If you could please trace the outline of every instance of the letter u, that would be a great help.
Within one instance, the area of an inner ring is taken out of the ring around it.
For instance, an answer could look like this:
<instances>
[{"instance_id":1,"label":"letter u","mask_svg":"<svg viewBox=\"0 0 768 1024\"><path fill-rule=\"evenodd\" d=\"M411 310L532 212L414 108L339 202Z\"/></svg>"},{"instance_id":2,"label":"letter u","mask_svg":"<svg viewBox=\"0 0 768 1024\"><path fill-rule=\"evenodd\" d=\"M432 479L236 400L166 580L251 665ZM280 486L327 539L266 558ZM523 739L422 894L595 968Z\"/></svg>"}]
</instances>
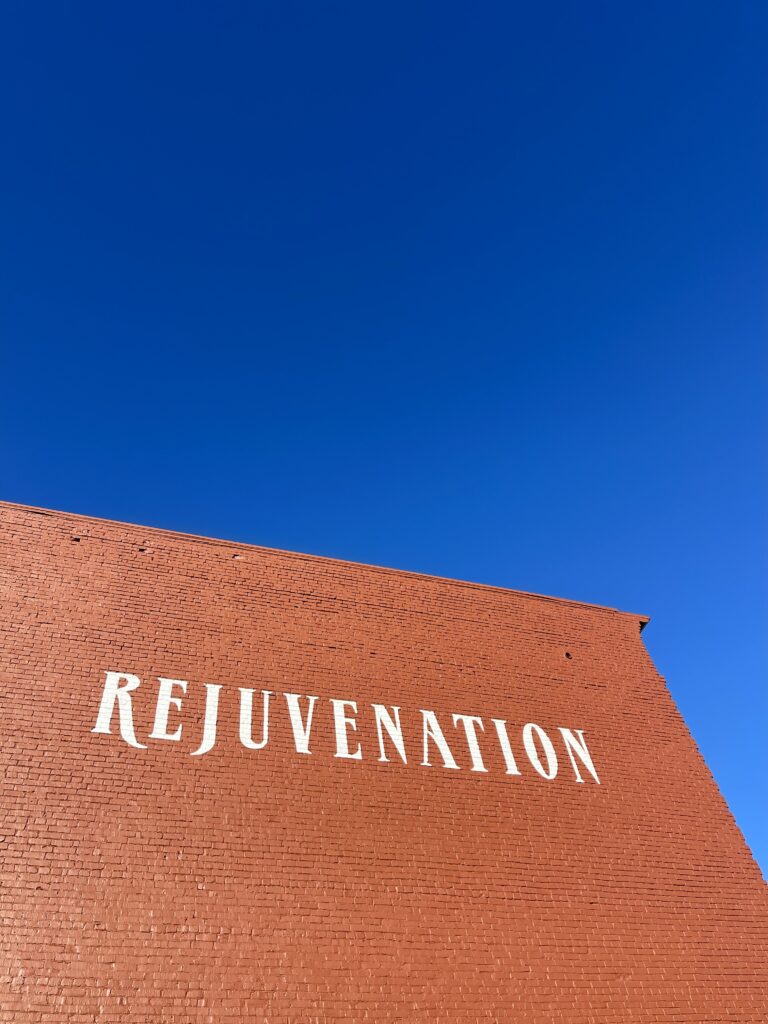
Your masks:
<instances>
[{"instance_id":1,"label":"letter u","mask_svg":"<svg viewBox=\"0 0 768 1024\"><path fill-rule=\"evenodd\" d=\"M252 740L253 689L239 687L240 697L239 737L243 746L251 750L262 749L267 745L268 739L269 713L269 698L273 692L262 690L263 700L262 723L262 737L259 743Z\"/></svg>"}]
</instances>

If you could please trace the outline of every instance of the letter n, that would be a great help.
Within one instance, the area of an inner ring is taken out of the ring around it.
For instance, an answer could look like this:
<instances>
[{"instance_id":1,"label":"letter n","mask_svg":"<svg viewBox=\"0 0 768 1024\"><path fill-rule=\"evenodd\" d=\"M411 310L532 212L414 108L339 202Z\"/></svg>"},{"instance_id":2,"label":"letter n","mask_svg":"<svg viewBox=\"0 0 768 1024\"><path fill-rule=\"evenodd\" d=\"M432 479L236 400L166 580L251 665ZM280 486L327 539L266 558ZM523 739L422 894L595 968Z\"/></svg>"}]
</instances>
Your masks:
<instances>
[{"instance_id":1,"label":"letter n","mask_svg":"<svg viewBox=\"0 0 768 1024\"><path fill-rule=\"evenodd\" d=\"M575 730L578 739L570 729L559 727L572 766L575 773L577 782L582 783L584 782L579 770L575 755L592 776L597 784L601 784L583 735L583 730Z\"/></svg>"}]
</instances>

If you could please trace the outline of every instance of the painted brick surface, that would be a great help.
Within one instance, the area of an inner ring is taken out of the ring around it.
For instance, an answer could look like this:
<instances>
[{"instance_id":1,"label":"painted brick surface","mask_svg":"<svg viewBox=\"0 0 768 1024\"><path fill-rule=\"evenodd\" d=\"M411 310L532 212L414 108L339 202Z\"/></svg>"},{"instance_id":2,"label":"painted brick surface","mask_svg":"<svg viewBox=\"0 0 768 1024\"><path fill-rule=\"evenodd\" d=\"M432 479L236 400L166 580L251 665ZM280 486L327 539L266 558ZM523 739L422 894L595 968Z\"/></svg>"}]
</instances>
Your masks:
<instances>
[{"instance_id":1,"label":"painted brick surface","mask_svg":"<svg viewBox=\"0 0 768 1024\"><path fill-rule=\"evenodd\" d=\"M642 642L638 615L507 591L2 504L0 511L0 700L2 820L0 827L0 1022L108 1021L303 1024L382 1022L762 1022L768 1021L768 898L759 872ZM550 782L534 771L520 744L519 726L536 722L554 739L559 725L583 729L601 781L577 782L559 744L559 772ZM133 705L141 750L93 730L107 670L135 673L142 680ZM269 741L262 750L247 750L238 742L237 687L274 692ZM182 708L172 716L185 730L179 742L148 740L160 676L189 681ZM400 706L409 762L381 762L370 704ZM461 770L423 766L418 709L435 709ZM336 758L329 697L356 701L361 761ZM281 693L318 695L310 756L297 755ZM468 750L450 723L455 711L483 717L487 727L480 740L488 773L471 772ZM206 682L222 684L217 743L207 755L196 757ZM506 719L521 775L509 776L488 729L492 717Z\"/></svg>"}]
</instances>

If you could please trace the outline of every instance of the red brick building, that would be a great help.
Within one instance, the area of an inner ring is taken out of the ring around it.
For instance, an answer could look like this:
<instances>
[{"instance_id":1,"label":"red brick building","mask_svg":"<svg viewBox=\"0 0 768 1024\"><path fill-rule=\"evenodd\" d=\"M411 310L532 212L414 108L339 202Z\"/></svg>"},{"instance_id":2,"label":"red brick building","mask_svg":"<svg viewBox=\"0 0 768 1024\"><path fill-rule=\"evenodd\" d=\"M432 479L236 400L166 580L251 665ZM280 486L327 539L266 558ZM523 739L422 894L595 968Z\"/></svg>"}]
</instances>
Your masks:
<instances>
[{"instance_id":1,"label":"red brick building","mask_svg":"<svg viewBox=\"0 0 768 1024\"><path fill-rule=\"evenodd\" d=\"M768 898L760 873L641 640L642 617L574 602L2 504L0 663L2 791L0 837L0 1022L101 1022L306 1024L380 1022L681 1022L768 1021Z\"/></svg>"}]
</instances>

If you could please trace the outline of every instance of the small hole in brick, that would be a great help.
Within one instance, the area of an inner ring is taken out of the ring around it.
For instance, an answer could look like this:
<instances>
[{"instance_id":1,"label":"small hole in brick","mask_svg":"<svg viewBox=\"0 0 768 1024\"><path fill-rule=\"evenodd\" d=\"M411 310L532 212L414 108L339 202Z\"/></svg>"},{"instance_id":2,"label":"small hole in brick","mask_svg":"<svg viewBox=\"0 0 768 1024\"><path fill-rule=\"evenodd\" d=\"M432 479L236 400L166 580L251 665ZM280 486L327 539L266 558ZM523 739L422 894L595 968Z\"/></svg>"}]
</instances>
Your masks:
<instances>
[{"instance_id":1,"label":"small hole in brick","mask_svg":"<svg viewBox=\"0 0 768 1024\"><path fill-rule=\"evenodd\" d=\"M72 539L73 542L80 542L81 540L82 539L78 536L73 536Z\"/></svg>"},{"instance_id":2,"label":"small hole in brick","mask_svg":"<svg viewBox=\"0 0 768 1024\"><path fill-rule=\"evenodd\" d=\"M231 557L236 560L242 558L242 555L238 554L235 554Z\"/></svg>"},{"instance_id":3,"label":"small hole in brick","mask_svg":"<svg viewBox=\"0 0 768 1024\"><path fill-rule=\"evenodd\" d=\"M567 651L565 653L565 657L567 660L571 660L572 658L573 657L571 652Z\"/></svg>"},{"instance_id":4,"label":"small hole in brick","mask_svg":"<svg viewBox=\"0 0 768 1024\"><path fill-rule=\"evenodd\" d=\"M147 548L145 547L139 547L139 552L143 553L147 551Z\"/></svg>"}]
</instances>

